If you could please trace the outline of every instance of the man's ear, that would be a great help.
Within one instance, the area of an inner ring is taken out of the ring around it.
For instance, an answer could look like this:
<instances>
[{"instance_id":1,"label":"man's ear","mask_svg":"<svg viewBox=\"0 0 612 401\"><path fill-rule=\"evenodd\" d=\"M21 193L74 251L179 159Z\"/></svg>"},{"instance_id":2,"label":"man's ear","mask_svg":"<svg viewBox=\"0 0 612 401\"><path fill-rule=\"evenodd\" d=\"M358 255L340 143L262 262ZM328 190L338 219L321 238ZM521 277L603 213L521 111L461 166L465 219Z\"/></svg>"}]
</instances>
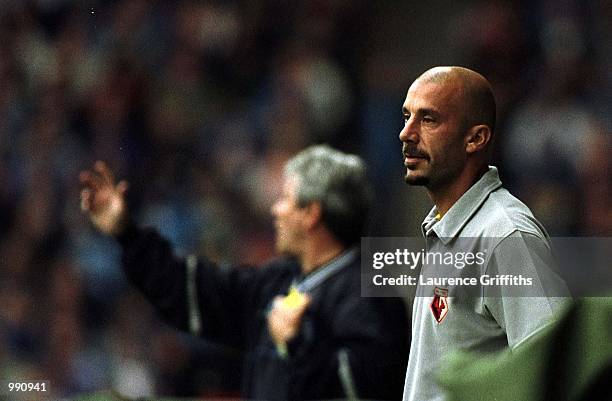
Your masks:
<instances>
[{"instance_id":1,"label":"man's ear","mask_svg":"<svg viewBox=\"0 0 612 401\"><path fill-rule=\"evenodd\" d=\"M322 220L322 206L320 202L312 202L304 208L305 215L304 213L304 224L307 229L311 229L317 226Z\"/></svg>"},{"instance_id":2,"label":"man's ear","mask_svg":"<svg viewBox=\"0 0 612 401\"><path fill-rule=\"evenodd\" d=\"M477 125L470 128L468 132L466 146L466 152L470 154L482 151L482 150L486 149L491 140L491 136L492 137L490 128L486 125Z\"/></svg>"}]
</instances>

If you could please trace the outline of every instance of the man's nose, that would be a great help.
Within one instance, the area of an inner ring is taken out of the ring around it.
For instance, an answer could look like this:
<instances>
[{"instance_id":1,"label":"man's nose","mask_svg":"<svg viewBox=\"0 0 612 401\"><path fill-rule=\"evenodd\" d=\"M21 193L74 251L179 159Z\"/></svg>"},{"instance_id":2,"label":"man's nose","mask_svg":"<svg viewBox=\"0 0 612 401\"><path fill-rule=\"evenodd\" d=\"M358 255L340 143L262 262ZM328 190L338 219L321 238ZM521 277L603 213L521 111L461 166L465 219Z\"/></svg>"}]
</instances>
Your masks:
<instances>
[{"instance_id":1,"label":"man's nose","mask_svg":"<svg viewBox=\"0 0 612 401\"><path fill-rule=\"evenodd\" d=\"M399 134L399 139L403 142L407 142L418 143L419 137L418 129L413 119L408 119L405 123L402 129Z\"/></svg>"}]
</instances>

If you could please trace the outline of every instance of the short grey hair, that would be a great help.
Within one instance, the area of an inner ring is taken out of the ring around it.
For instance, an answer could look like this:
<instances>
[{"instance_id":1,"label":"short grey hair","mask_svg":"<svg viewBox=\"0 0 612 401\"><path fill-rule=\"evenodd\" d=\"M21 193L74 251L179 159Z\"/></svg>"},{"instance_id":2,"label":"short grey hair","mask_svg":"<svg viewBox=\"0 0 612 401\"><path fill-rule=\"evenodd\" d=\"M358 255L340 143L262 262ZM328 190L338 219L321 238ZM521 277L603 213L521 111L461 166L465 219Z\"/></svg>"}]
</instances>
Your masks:
<instances>
[{"instance_id":1,"label":"short grey hair","mask_svg":"<svg viewBox=\"0 0 612 401\"><path fill-rule=\"evenodd\" d=\"M336 150L327 145L317 145L306 148L287 162L284 172L286 177L292 176L297 178L296 198L298 206L304 207L313 202L319 202L322 207L322 218L324 223L337 239L348 246L358 242L365 231L367 223L367 217L372 201L373 193L367 178L365 163L360 157Z\"/></svg>"}]
</instances>

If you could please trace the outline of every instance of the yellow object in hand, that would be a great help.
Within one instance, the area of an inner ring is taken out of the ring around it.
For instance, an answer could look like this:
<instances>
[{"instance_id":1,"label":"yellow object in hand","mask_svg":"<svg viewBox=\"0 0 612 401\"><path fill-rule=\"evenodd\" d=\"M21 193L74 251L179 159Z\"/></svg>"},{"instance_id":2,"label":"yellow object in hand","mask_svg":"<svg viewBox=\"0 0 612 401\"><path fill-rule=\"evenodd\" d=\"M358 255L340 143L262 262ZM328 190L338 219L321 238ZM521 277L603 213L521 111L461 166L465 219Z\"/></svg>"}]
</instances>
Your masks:
<instances>
[{"instance_id":1,"label":"yellow object in hand","mask_svg":"<svg viewBox=\"0 0 612 401\"><path fill-rule=\"evenodd\" d=\"M288 293L282 300L283 305L288 308L294 309L303 306L306 301L307 303L307 298L304 293L299 291L296 286L292 285L289 290ZM283 358L288 358L288 351L287 344L283 342L278 342L280 343L276 343L276 349L279 355Z\"/></svg>"},{"instance_id":2,"label":"yellow object in hand","mask_svg":"<svg viewBox=\"0 0 612 401\"><path fill-rule=\"evenodd\" d=\"M296 286L291 286L291 287L287 295L283 301L285 306L292 308L296 308L301 306L305 301L306 303L306 298L304 294L298 290Z\"/></svg>"}]
</instances>

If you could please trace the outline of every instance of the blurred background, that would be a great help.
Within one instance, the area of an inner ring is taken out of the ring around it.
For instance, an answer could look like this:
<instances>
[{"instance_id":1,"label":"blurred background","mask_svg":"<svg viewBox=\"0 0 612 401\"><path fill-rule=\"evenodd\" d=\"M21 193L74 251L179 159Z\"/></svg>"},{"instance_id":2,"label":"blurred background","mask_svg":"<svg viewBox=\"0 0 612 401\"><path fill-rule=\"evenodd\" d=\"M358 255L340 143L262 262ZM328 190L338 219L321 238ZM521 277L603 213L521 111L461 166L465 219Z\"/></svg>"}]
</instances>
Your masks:
<instances>
[{"instance_id":1,"label":"blurred background","mask_svg":"<svg viewBox=\"0 0 612 401\"><path fill-rule=\"evenodd\" d=\"M138 222L158 227L182 253L197 252L221 263L259 264L273 255L273 229L268 209L278 193L283 162L307 145L324 142L365 157L379 196L371 230L373 235L418 235L418 227L431 206L422 188L406 187L398 133L403 123L401 108L408 86L423 71L435 65L461 65L477 69L493 83L499 111L495 158L504 182L556 236L611 236L612 228L611 134L612 130L612 3L604 0L467 1L431 0L424 2L348 0L159 1L151 0L78 1L62 0L0 1L0 379L47 379L56 397L113 388L128 396L231 396L239 393L240 361L236 352L196 340L164 326L141 297L128 287L119 268L119 250L113 241L95 233L79 210L78 173L98 159L107 160L118 176L130 181L129 201Z\"/></svg>"}]
</instances>

